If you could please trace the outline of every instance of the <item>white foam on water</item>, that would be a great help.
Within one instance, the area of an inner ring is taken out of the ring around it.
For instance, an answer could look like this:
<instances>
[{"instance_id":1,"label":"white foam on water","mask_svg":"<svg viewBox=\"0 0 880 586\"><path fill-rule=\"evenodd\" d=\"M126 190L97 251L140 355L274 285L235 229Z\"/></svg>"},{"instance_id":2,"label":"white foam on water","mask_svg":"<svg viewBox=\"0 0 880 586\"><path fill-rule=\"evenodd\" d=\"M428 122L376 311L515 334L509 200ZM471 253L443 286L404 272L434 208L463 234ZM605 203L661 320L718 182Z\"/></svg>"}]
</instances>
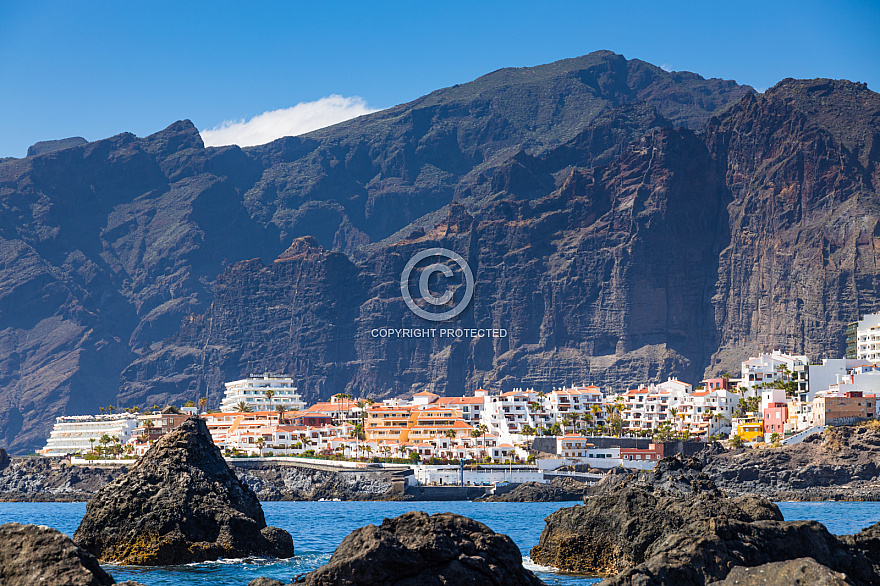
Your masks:
<instances>
[{"instance_id":1,"label":"white foam on water","mask_svg":"<svg viewBox=\"0 0 880 586\"><path fill-rule=\"evenodd\" d=\"M560 569L552 567L540 565L535 562L528 556L523 556L523 567L528 570L533 571L560 573Z\"/></svg>"}]
</instances>

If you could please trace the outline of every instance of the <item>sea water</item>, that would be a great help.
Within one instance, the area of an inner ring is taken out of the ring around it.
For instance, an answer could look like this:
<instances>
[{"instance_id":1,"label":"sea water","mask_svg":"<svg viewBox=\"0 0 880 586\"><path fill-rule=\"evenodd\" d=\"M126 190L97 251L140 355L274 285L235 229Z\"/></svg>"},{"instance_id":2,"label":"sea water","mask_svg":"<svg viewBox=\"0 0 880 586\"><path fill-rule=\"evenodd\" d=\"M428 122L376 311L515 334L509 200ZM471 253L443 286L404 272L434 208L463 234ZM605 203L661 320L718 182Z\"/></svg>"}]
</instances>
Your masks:
<instances>
[{"instance_id":1,"label":"sea water","mask_svg":"<svg viewBox=\"0 0 880 586\"><path fill-rule=\"evenodd\" d=\"M550 569L537 566L528 558L529 549L537 543L547 515L562 507L572 506L578 503L513 503L420 502L262 502L268 524L283 528L291 533L297 554L294 559L282 561L255 559L235 560L157 568L104 565L117 581L132 579L149 586L178 585L243 586L256 577L266 576L287 582L296 575L308 572L327 562L340 541L353 530L367 524L380 524L384 518L397 516L407 511L420 510L428 513L451 512L468 516L484 523L495 531L509 535L523 552L525 564L547 583L555 585L582 585L598 583L599 579L554 572ZM833 534L853 533L880 521L880 503L844 502L812 502L808 503L778 503L786 520L812 519L824 523ZM13 522L38 524L53 527L71 536L85 513L85 503L0 503L0 523Z\"/></svg>"}]
</instances>

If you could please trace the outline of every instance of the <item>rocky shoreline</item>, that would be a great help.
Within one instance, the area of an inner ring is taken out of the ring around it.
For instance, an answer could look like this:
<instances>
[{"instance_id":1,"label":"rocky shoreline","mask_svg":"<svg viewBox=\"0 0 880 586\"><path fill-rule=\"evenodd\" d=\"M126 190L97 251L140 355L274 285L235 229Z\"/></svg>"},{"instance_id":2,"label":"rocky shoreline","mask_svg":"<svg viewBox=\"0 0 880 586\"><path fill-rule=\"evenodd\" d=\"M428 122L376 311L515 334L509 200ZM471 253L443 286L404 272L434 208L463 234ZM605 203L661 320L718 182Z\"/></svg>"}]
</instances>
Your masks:
<instances>
[{"instance_id":1,"label":"rocky shoreline","mask_svg":"<svg viewBox=\"0 0 880 586\"><path fill-rule=\"evenodd\" d=\"M814 434L798 444L778 448L725 450L718 445L709 446L700 456L706 473L722 491L729 495L755 494L777 501L880 501L880 424L832 427L819 434Z\"/></svg>"},{"instance_id":2,"label":"rocky shoreline","mask_svg":"<svg viewBox=\"0 0 880 586\"><path fill-rule=\"evenodd\" d=\"M232 463L232 468L240 480L249 486L262 501L358 500L403 500L413 498L403 492L403 479L393 472L375 471L335 471L328 466L252 463L245 461ZM90 466L72 465L43 457L12 457L0 469L0 502L87 502L104 486L127 473L135 461L120 465Z\"/></svg>"}]
</instances>

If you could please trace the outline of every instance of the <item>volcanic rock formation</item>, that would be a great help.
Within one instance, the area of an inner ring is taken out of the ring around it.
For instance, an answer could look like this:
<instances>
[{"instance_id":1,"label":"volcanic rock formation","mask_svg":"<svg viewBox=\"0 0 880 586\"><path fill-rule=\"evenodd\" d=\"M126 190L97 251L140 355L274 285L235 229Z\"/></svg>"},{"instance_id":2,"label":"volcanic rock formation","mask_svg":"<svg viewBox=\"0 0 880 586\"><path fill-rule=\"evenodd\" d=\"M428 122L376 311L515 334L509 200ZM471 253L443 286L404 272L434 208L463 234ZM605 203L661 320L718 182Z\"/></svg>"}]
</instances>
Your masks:
<instances>
[{"instance_id":1,"label":"volcanic rock formation","mask_svg":"<svg viewBox=\"0 0 880 586\"><path fill-rule=\"evenodd\" d=\"M704 461L704 471L725 494L757 494L776 501L785 500L823 501L828 500L856 500L873 501L880 500L880 466L880 425L873 421L870 425L834 427L808 437L802 443L764 450L740 449L701 455Z\"/></svg>"},{"instance_id":2,"label":"volcanic rock formation","mask_svg":"<svg viewBox=\"0 0 880 586\"><path fill-rule=\"evenodd\" d=\"M88 504L86 513L74 536L76 543L102 560L139 565L170 565L255 555L293 557L294 551L291 537L286 531L273 527L267 527L261 506L256 496L229 468L212 440L204 421L197 417L191 417L160 440L123 476L104 486Z\"/></svg>"},{"instance_id":3,"label":"volcanic rock formation","mask_svg":"<svg viewBox=\"0 0 880 586\"><path fill-rule=\"evenodd\" d=\"M509 537L494 532L485 525L463 516L447 513L428 515L423 512L410 512L392 519L385 519L380 526L368 525L356 530L344 538L327 564L307 575L297 582L313 586L348 586L382 584L389 586L438 586L444 584L486 584L510 586L539 586L543 583L522 566L522 557L518 548Z\"/></svg>"},{"instance_id":4,"label":"volcanic rock formation","mask_svg":"<svg viewBox=\"0 0 880 586\"><path fill-rule=\"evenodd\" d=\"M585 497L583 506L560 510L550 515L538 546L532 549L531 556L536 562L575 572L611 574L601 586L699 586L724 580L723 584L734 584L739 577L757 584L762 575L774 577L821 576L829 580L842 573L851 585L876 584L880 577L880 550L876 546L880 523L852 536L834 537L822 524L812 521L784 522L777 506L762 497L750 496L725 498L702 471L699 460L692 459L685 463L668 458L658 463L656 473L622 476L617 486L599 495ZM732 573L739 566L751 568Z\"/></svg>"},{"instance_id":5,"label":"volcanic rock formation","mask_svg":"<svg viewBox=\"0 0 880 586\"><path fill-rule=\"evenodd\" d=\"M103 570L94 556L74 544L72 540L57 530L43 526L9 523L0 525L0 583L4 586L32 586L36 584L63 584L69 586L107 586L115 583L112 577Z\"/></svg>"}]
</instances>

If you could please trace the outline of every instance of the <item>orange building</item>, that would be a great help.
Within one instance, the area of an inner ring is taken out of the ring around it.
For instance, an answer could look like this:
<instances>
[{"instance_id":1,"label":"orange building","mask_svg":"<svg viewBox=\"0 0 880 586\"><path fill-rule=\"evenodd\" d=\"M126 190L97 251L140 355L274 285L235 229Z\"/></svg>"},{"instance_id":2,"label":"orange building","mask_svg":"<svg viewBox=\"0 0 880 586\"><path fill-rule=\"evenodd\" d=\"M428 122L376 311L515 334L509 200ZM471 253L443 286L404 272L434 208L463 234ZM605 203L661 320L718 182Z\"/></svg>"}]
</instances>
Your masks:
<instances>
[{"instance_id":1,"label":"orange building","mask_svg":"<svg viewBox=\"0 0 880 586\"><path fill-rule=\"evenodd\" d=\"M815 425L840 425L852 423L859 420L874 418L876 408L874 395L866 395L861 391L845 391L817 395L813 402L813 416Z\"/></svg>"}]
</instances>

